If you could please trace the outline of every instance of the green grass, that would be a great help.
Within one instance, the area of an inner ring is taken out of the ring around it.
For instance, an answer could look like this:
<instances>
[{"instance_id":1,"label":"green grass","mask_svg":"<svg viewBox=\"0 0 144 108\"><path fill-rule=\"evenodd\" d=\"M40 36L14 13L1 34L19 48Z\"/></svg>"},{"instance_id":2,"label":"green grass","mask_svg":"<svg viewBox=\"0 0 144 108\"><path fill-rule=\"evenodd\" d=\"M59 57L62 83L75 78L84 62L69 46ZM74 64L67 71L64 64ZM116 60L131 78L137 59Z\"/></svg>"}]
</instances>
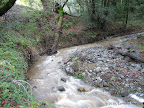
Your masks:
<instances>
[{"instance_id":1,"label":"green grass","mask_svg":"<svg viewBox=\"0 0 144 108\"><path fill-rule=\"evenodd\" d=\"M11 22L7 25L4 21L0 21L2 25L0 33L0 84L0 107L9 108L13 107L14 108L18 107L29 108L35 108L39 107L41 108L45 106L45 105L46 104L41 101L36 101L34 97L31 94L31 87L29 87L29 85L26 81L26 74L28 67L28 63L30 63L31 57L32 56L30 56L34 49L38 50L43 49L42 46L37 45L40 44L41 40L41 36L37 35L39 27L38 29L37 19L41 19L42 15L41 13L29 13L23 22L15 21ZM11 24L11 28L7 26ZM48 17L44 18L47 19ZM41 22L44 23L46 22Z\"/></svg>"},{"instance_id":2,"label":"green grass","mask_svg":"<svg viewBox=\"0 0 144 108\"><path fill-rule=\"evenodd\" d=\"M4 36L1 38L0 45L0 82L1 80L0 89L0 103L1 101L0 107L6 107L6 108L10 107L25 106L29 107L34 106L35 100L31 94L30 88L26 82L25 83L26 77L26 75L25 74L28 68L28 62L30 59L28 53L28 47L32 47L33 43L34 45L35 40L26 38L19 35L17 35L12 32L7 32L9 33L1 33L1 36ZM20 42L19 43L19 44L16 43ZM38 101L37 103L39 103Z\"/></svg>"}]
</instances>

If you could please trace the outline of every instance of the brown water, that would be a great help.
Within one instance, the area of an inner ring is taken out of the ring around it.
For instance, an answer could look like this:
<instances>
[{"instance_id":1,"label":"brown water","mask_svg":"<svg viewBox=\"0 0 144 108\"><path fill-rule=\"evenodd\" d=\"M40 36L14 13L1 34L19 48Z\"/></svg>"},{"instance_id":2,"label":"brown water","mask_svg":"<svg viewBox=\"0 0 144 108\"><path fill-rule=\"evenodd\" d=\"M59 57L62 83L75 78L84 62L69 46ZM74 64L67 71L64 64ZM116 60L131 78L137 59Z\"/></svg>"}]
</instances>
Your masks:
<instances>
[{"instance_id":1,"label":"brown water","mask_svg":"<svg viewBox=\"0 0 144 108\"><path fill-rule=\"evenodd\" d=\"M82 45L68 48L60 49L56 55L50 56L42 56L29 70L27 76L27 77L32 80L28 82L32 85L36 87L37 88L33 88L33 93L36 99L40 99L44 101L44 102L48 102L52 104L57 108L141 108L131 104L127 105L126 106L127 103L117 97L115 97L111 96L108 92L103 91L102 89L95 88L91 86L86 84L82 81L71 76L66 75L59 67L62 60L62 59L66 57L73 52L80 49L88 48L96 46L109 46L109 44L119 43L120 42L126 39L126 37L122 37L124 38L117 38L103 41L91 44ZM59 86L63 86L65 89L65 91L61 92L62 91L58 91L55 89ZM79 89L82 88L86 90L83 92L79 92L78 89ZM61 81L61 78L65 78L66 82Z\"/></svg>"}]
</instances>

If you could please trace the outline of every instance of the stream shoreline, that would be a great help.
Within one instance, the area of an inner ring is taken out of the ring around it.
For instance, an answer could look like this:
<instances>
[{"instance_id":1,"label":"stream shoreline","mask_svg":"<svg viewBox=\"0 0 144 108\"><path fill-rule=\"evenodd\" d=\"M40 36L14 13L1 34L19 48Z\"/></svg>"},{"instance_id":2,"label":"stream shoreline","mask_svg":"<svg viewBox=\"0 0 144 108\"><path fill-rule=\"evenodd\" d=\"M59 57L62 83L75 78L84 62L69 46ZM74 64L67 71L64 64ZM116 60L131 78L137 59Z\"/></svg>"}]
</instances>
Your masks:
<instances>
[{"instance_id":1,"label":"stream shoreline","mask_svg":"<svg viewBox=\"0 0 144 108\"><path fill-rule=\"evenodd\" d=\"M142 102L133 100L130 95L132 94L141 97L144 103L144 63L139 63L132 60L128 57L125 57L121 55L117 54L112 50L108 50L107 47L109 46L95 46L97 47L87 48L82 50L78 50L71 54L70 55L69 57L65 59L64 57L63 62L63 64L61 68L69 75L74 76L78 78L83 80L86 83L97 88L103 88L105 92L106 91L109 91L111 95L115 96L122 97L124 98L126 102L130 102L135 103L142 105ZM127 50L127 44L128 45L131 41L129 43L129 38L124 41L126 42L113 44L117 47L122 49L123 50ZM140 54L140 51L138 51L132 46L128 46L130 51L131 49L136 50L135 56L142 57ZM144 37L142 33L137 35L133 34L133 38L136 38L136 42L137 40L137 36L141 36ZM144 54L144 49L141 50L142 54ZM127 38L132 37L132 35L128 35ZM85 91L83 88L79 91Z\"/></svg>"},{"instance_id":2,"label":"stream shoreline","mask_svg":"<svg viewBox=\"0 0 144 108\"><path fill-rule=\"evenodd\" d=\"M129 39L137 38L138 35L143 35L144 33L139 34L135 34L128 36L109 39L94 43L71 47L67 48L59 49L57 54L49 56L45 55L40 57L38 61L28 70L27 75L28 81L31 85L33 94L37 100L41 100L47 104L52 104L56 107L50 107L53 108L84 108L82 107L89 108L110 108L108 107L117 108L138 108L142 107L142 103L135 100L133 100L128 97L129 93L136 93L135 91L131 92L129 90L129 86L133 86L133 88L138 85L133 85L133 79L131 83L128 87L123 84L124 79L130 80L132 78L127 76L129 75L124 75L124 72L121 73L121 68L125 68L125 62L125 58L120 55L116 55L113 50L107 50L106 46L107 47L112 43L120 45L116 43L120 43ZM133 69L137 66L138 72L142 72L143 64L140 65L131 61L133 65L130 63L126 65L128 67L132 67L131 70L135 70ZM120 70L118 72L116 68L119 63ZM123 83L117 84L119 80ZM140 81L142 77L141 75L140 79L136 78ZM142 93L142 91L138 91L138 93ZM121 78L117 80L117 77ZM138 90L144 90L142 88ZM125 88L123 91L122 88Z\"/></svg>"}]
</instances>

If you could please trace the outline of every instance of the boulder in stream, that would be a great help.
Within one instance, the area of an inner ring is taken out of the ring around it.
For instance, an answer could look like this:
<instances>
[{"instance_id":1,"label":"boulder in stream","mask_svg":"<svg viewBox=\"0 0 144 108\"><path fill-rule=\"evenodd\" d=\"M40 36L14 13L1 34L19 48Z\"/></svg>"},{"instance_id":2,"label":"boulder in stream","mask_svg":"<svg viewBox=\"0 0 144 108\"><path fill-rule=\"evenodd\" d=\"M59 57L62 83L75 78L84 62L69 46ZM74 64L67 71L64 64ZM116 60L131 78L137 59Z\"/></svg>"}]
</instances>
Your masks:
<instances>
[{"instance_id":1,"label":"boulder in stream","mask_svg":"<svg viewBox=\"0 0 144 108\"><path fill-rule=\"evenodd\" d=\"M58 89L58 90L62 92L63 91L65 91L65 88L63 86L59 86Z\"/></svg>"}]
</instances>

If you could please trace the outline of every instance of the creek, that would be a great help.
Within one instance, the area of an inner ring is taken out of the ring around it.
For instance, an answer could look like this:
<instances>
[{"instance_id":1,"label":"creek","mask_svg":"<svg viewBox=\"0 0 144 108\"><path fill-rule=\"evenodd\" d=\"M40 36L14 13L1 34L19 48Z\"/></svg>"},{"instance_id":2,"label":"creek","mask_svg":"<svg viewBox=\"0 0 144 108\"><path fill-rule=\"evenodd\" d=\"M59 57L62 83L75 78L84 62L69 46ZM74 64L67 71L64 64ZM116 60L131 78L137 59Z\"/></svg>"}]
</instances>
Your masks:
<instances>
[{"instance_id":1,"label":"creek","mask_svg":"<svg viewBox=\"0 0 144 108\"><path fill-rule=\"evenodd\" d=\"M60 67L63 63L62 60L67 57L72 53L78 50L89 48L97 46L108 46L111 44L118 43L123 41L129 38L135 38L136 35L132 35L128 36L120 37L110 39L106 39L106 40L90 44L83 45L71 47L69 48L60 49L57 54L51 56L47 56L45 55L40 57L38 61L28 70L27 76L32 87L32 92L35 97L37 100L41 100L48 103L55 105L50 107L55 108L104 108L141 108L141 106L137 106L133 104L124 102L123 98L111 96L109 92L104 91L103 89L97 88L96 88L85 83L80 79L78 79L72 76L68 76ZM135 98L134 95L133 98ZM81 93L80 91L81 88Z\"/></svg>"}]
</instances>

